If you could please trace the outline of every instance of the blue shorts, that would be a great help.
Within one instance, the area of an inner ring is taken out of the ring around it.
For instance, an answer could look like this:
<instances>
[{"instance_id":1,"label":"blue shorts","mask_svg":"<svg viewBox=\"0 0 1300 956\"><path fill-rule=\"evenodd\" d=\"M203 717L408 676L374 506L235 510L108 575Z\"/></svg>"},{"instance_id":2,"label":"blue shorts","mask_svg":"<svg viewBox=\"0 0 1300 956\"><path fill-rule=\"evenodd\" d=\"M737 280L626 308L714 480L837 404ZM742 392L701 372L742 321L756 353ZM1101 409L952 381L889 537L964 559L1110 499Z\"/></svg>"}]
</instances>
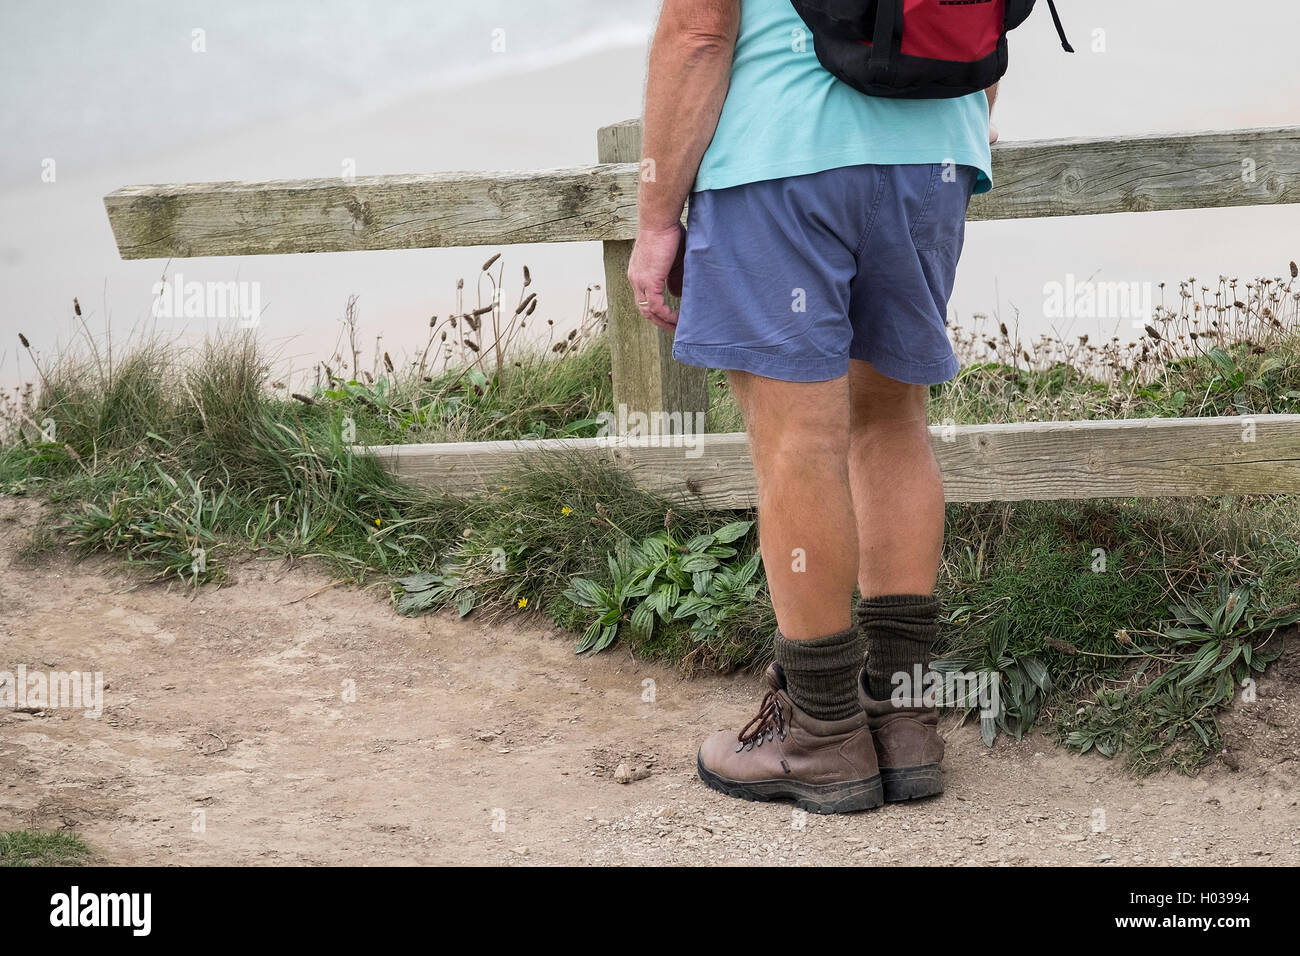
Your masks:
<instances>
[{"instance_id":1,"label":"blue shorts","mask_svg":"<svg viewBox=\"0 0 1300 956\"><path fill-rule=\"evenodd\" d=\"M965 214L979 172L972 167L945 164L859 165L692 194L688 213L683 292L672 354L684 364L740 370L794 383L829 380L846 375L850 358L868 361L882 375L910 384L935 384L952 378L959 368L946 332L947 307L964 238Z\"/></svg>"}]
</instances>

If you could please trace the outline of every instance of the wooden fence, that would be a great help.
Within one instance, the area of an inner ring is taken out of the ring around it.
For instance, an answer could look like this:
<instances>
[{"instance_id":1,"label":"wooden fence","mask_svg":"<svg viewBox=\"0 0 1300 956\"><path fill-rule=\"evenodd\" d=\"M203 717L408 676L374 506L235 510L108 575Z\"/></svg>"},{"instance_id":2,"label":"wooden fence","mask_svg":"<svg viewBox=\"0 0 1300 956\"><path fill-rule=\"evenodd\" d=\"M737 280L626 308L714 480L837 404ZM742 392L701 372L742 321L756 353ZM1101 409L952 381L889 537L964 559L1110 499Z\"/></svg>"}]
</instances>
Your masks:
<instances>
[{"instance_id":1,"label":"wooden fence","mask_svg":"<svg viewBox=\"0 0 1300 956\"><path fill-rule=\"evenodd\" d=\"M670 336L640 319L625 274L636 226L636 192L640 168L641 126L635 119L599 130L597 165L535 172L437 173L338 179L127 186L105 196L106 210L123 259L327 252L600 240L604 247L615 404L642 412L695 413L708 408L705 372L673 361ZM932 429L949 500L962 501L1300 492L1300 415L1261 415L1256 417L1028 423ZM999 144L993 150L995 190L971 201L970 220L1086 215L1300 202L1300 126L1125 138L1076 139ZM396 474L415 482L460 493L495 485L526 455L574 455L603 458L630 471L641 484L681 500L716 507L746 507L754 502L753 474L744 434L716 434L655 442L634 438L406 445L371 448Z\"/></svg>"}]
</instances>

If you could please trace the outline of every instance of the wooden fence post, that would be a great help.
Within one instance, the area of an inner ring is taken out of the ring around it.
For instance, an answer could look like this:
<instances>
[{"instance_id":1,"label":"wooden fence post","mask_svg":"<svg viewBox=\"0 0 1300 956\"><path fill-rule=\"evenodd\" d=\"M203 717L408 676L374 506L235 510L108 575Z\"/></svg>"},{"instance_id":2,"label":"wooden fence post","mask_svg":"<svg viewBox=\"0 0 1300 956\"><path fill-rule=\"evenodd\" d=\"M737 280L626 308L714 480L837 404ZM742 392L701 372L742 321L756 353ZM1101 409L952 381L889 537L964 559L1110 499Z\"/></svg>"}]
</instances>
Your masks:
<instances>
[{"instance_id":1,"label":"wooden fence post","mask_svg":"<svg viewBox=\"0 0 1300 956\"><path fill-rule=\"evenodd\" d=\"M648 322L638 312L631 287L626 278L633 240L603 241L609 342L611 350L615 410L624 405L629 412L707 413L708 407L707 370L678 363L672 357L673 336ZM598 160L602 163L639 163L641 159L641 124L639 120L630 120L598 129Z\"/></svg>"}]
</instances>

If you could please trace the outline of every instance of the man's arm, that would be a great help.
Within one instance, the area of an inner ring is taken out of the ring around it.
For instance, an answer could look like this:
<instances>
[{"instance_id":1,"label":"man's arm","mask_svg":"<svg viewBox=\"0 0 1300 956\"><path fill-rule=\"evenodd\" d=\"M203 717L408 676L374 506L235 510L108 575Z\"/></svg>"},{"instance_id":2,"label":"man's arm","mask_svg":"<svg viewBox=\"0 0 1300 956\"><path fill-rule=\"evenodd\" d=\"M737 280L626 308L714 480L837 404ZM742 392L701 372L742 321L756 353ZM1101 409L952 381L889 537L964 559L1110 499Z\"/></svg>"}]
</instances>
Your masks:
<instances>
[{"instance_id":1,"label":"man's arm","mask_svg":"<svg viewBox=\"0 0 1300 956\"><path fill-rule=\"evenodd\" d=\"M740 0L665 0L651 48L643 123L643 162L638 201L638 233L627 274L641 313L657 325L671 330L677 318L664 299L665 286L679 295L681 260L685 242L679 220L702 158L714 134L727 91L740 17Z\"/></svg>"}]
</instances>

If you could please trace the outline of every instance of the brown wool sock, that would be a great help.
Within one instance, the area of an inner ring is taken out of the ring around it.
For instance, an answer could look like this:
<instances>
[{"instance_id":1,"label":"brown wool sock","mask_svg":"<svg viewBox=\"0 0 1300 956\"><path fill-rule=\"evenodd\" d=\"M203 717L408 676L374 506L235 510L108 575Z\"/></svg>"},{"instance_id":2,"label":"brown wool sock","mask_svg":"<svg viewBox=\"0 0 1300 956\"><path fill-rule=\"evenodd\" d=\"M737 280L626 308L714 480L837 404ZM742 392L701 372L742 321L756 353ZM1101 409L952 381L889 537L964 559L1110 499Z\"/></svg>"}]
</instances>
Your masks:
<instances>
[{"instance_id":1,"label":"brown wool sock","mask_svg":"<svg viewBox=\"0 0 1300 956\"><path fill-rule=\"evenodd\" d=\"M856 688L857 676L861 667L863 644L859 629L855 627L842 632L810 640L789 640L778 632L775 638L776 661L784 672L787 692L797 706L814 718L829 721L846 719L860 712Z\"/></svg>"},{"instance_id":2,"label":"brown wool sock","mask_svg":"<svg viewBox=\"0 0 1300 956\"><path fill-rule=\"evenodd\" d=\"M858 619L865 645L868 690L875 700L888 700L894 691L893 675L902 672L911 676L917 663L925 670L929 666L931 649L938 633L939 604L934 595L882 595L862 599L857 606Z\"/></svg>"}]
</instances>

